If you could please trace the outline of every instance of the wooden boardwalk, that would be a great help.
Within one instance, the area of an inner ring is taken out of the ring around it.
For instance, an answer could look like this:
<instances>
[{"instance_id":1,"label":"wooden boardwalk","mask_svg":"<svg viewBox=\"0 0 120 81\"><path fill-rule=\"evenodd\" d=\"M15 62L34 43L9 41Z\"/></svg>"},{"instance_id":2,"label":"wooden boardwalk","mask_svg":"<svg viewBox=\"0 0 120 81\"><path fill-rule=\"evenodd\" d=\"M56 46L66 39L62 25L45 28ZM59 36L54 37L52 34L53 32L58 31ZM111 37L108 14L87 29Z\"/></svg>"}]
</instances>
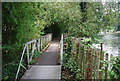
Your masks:
<instances>
[{"instance_id":1,"label":"wooden boardwalk","mask_svg":"<svg viewBox=\"0 0 120 81\"><path fill-rule=\"evenodd\" d=\"M61 65L58 65L58 59L60 43L58 40L53 40L55 41L52 41L48 48L43 52L42 56L40 56L38 62L37 61L36 65L32 65L31 68L26 71L24 75L23 75L21 80L24 81L35 81L37 80L42 81L44 78L44 80L47 79L50 81L54 81L53 80L57 81L61 79Z\"/></svg>"}]
</instances>

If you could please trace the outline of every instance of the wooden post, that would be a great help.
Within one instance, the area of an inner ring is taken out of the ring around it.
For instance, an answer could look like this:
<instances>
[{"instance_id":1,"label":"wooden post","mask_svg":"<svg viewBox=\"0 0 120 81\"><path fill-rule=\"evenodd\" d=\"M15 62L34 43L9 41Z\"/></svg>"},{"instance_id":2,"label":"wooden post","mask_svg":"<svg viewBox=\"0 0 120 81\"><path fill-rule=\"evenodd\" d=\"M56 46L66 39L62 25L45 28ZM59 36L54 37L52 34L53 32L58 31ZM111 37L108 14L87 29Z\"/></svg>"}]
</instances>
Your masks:
<instances>
[{"instance_id":1,"label":"wooden post","mask_svg":"<svg viewBox=\"0 0 120 81\"><path fill-rule=\"evenodd\" d=\"M94 79L98 78L97 77L97 53L99 52L95 51L94 62Z\"/></svg>"},{"instance_id":2,"label":"wooden post","mask_svg":"<svg viewBox=\"0 0 120 81\"><path fill-rule=\"evenodd\" d=\"M77 51L76 49L77 54L77 58L76 56L77 60L77 63L79 63L79 42L77 45ZM77 67L79 66L78 64Z\"/></svg>"},{"instance_id":3,"label":"wooden post","mask_svg":"<svg viewBox=\"0 0 120 81\"><path fill-rule=\"evenodd\" d=\"M99 56L96 56L97 61L96 64L96 68L97 66L96 71L97 75L96 78L99 79L99 75L100 71L99 70L100 65L101 61L100 63L101 59L100 61L101 51L99 49L97 55Z\"/></svg>"},{"instance_id":4,"label":"wooden post","mask_svg":"<svg viewBox=\"0 0 120 81\"><path fill-rule=\"evenodd\" d=\"M113 57L113 56L111 53L110 60L111 61Z\"/></svg>"},{"instance_id":5,"label":"wooden post","mask_svg":"<svg viewBox=\"0 0 120 81\"><path fill-rule=\"evenodd\" d=\"M75 50L75 42L73 38L72 40L72 63L74 60L74 56L76 51Z\"/></svg>"},{"instance_id":6,"label":"wooden post","mask_svg":"<svg viewBox=\"0 0 120 81\"><path fill-rule=\"evenodd\" d=\"M64 46L64 51L67 52L68 44L69 43L65 43Z\"/></svg>"},{"instance_id":7,"label":"wooden post","mask_svg":"<svg viewBox=\"0 0 120 81\"><path fill-rule=\"evenodd\" d=\"M105 73L105 79L108 79L108 63L106 62ZM106 53L106 61L109 61L108 60L108 53Z\"/></svg>"},{"instance_id":8,"label":"wooden post","mask_svg":"<svg viewBox=\"0 0 120 81\"><path fill-rule=\"evenodd\" d=\"M93 72L92 70L93 74L93 79L95 79L95 56L96 52L97 51L93 50L92 57L92 64Z\"/></svg>"},{"instance_id":9,"label":"wooden post","mask_svg":"<svg viewBox=\"0 0 120 81\"><path fill-rule=\"evenodd\" d=\"M104 44L100 43L101 49L100 54L100 65L99 69L101 70L99 73L99 79L102 79L102 69L103 63L101 61L103 61L104 54L103 51L103 45Z\"/></svg>"},{"instance_id":10,"label":"wooden post","mask_svg":"<svg viewBox=\"0 0 120 81\"><path fill-rule=\"evenodd\" d=\"M92 66L91 62L92 64L91 57L92 53L92 49L91 47L89 53L88 57L89 61L88 59L88 66L87 71L87 75L86 79L92 79L92 74L91 76L92 72L92 68L91 64Z\"/></svg>"},{"instance_id":11,"label":"wooden post","mask_svg":"<svg viewBox=\"0 0 120 81\"><path fill-rule=\"evenodd\" d=\"M104 59L104 52L101 52L100 54L100 69L101 71L99 73L99 79L102 79L102 73L103 75L102 69L103 63L101 61L105 60Z\"/></svg>"},{"instance_id":12,"label":"wooden post","mask_svg":"<svg viewBox=\"0 0 120 81\"><path fill-rule=\"evenodd\" d=\"M80 43L79 48L79 56L78 54L79 58L79 65L78 66L81 71L80 74L81 72L81 76L79 76L83 78L84 77L83 72L84 72L83 69L84 68L83 64L83 60L85 60L84 57L84 45L83 47Z\"/></svg>"},{"instance_id":13,"label":"wooden post","mask_svg":"<svg viewBox=\"0 0 120 81\"><path fill-rule=\"evenodd\" d=\"M82 70L81 69L81 53L82 55L81 50L81 46L79 42L79 48L78 52L79 50L78 59L78 69Z\"/></svg>"},{"instance_id":14,"label":"wooden post","mask_svg":"<svg viewBox=\"0 0 120 81\"><path fill-rule=\"evenodd\" d=\"M102 53L103 49L103 43L100 43L101 51Z\"/></svg>"},{"instance_id":15,"label":"wooden post","mask_svg":"<svg viewBox=\"0 0 120 81\"><path fill-rule=\"evenodd\" d=\"M82 56L81 54L81 67L82 73L81 71L82 77L83 79L84 77L84 59L85 61L84 57L85 59L84 54L84 46L81 47L82 51L81 49L82 54L81 52Z\"/></svg>"},{"instance_id":16,"label":"wooden post","mask_svg":"<svg viewBox=\"0 0 120 81\"><path fill-rule=\"evenodd\" d=\"M101 51L99 50L97 50L96 61L96 79L99 79L99 75L100 71L99 72L100 65L101 61L100 63L101 59L100 61Z\"/></svg>"},{"instance_id":17,"label":"wooden post","mask_svg":"<svg viewBox=\"0 0 120 81\"><path fill-rule=\"evenodd\" d=\"M85 71L86 69L85 74L85 79L87 79L88 68L89 66L88 67L89 61L89 47L85 47L87 48L83 47L85 48L85 53L86 51L85 55L86 53L85 58Z\"/></svg>"}]
</instances>

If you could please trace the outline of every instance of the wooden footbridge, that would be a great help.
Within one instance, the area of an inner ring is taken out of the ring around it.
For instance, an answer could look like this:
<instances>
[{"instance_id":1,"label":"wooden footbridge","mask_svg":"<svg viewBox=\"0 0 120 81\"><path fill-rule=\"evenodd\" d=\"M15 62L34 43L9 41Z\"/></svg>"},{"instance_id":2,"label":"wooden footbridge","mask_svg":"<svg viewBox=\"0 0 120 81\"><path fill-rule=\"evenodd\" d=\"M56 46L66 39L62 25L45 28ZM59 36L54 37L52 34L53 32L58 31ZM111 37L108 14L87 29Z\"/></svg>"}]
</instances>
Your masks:
<instances>
[{"instance_id":1,"label":"wooden footbridge","mask_svg":"<svg viewBox=\"0 0 120 81\"><path fill-rule=\"evenodd\" d=\"M61 40L53 40L52 42L52 34L48 34L48 35L43 36L39 38L33 40L26 43L24 48L22 54L19 66L16 74L15 81L18 81L18 77L21 69L24 68L26 70L24 74L20 80L21 81L42 81L44 80L55 81L53 80L57 81L61 79L61 70L62 62L63 46L63 33L61 36ZM33 58L36 53L34 52L41 52L42 50L42 55L38 58L37 63L33 64L35 65L30 65L30 63L33 59ZM25 62L22 60L26 59L27 58L27 66L25 66L23 62ZM26 55L27 57L25 57Z\"/></svg>"}]
</instances>

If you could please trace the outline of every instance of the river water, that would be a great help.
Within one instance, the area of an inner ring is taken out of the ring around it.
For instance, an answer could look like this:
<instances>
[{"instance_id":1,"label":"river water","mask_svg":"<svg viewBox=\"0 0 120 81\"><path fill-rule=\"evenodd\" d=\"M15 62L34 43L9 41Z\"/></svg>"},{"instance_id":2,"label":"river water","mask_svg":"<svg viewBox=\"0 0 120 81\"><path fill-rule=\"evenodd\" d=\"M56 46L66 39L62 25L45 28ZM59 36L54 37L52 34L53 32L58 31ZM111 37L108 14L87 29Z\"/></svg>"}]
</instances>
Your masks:
<instances>
[{"instance_id":1,"label":"river water","mask_svg":"<svg viewBox=\"0 0 120 81\"><path fill-rule=\"evenodd\" d=\"M114 56L120 56L120 33L105 33L107 34L103 34L103 36L100 41L103 43L103 51L104 51L109 54L109 60L111 55ZM94 46L99 49L100 49L100 44L93 44L93 46Z\"/></svg>"},{"instance_id":2,"label":"river water","mask_svg":"<svg viewBox=\"0 0 120 81\"><path fill-rule=\"evenodd\" d=\"M120 46L120 39L119 41L120 37L120 33L111 33L113 34L108 33L103 36L101 41L103 42L103 50L109 54L112 54L114 56L120 56L119 48Z\"/></svg>"}]
</instances>

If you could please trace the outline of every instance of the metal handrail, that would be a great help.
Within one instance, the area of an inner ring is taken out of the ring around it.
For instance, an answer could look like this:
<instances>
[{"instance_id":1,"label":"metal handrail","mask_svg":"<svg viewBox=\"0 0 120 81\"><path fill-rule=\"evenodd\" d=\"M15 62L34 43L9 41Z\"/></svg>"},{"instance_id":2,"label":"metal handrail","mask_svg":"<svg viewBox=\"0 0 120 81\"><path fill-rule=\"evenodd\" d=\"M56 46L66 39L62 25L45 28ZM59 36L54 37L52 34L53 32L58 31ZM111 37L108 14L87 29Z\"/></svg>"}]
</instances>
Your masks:
<instances>
[{"instance_id":1,"label":"metal handrail","mask_svg":"<svg viewBox=\"0 0 120 81\"><path fill-rule=\"evenodd\" d=\"M60 47L60 63L62 66L63 62L63 34L61 34Z\"/></svg>"},{"instance_id":2,"label":"metal handrail","mask_svg":"<svg viewBox=\"0 0 120 81\"><path fill-rule=\"evenodd\" d=\"M20 69L22 66L24 69L28 69L23 65L22 64L23 58L25 54L25 51L27 53L27 57L28 67L29 65L29 64L32 60L33 54L34 56L34 51L37 50L38 52L42 51L42 47L43 49L46 45L47 46L48 43L51 42L52 38L52 34L48 34L39 38L37 38L26 43L24 47L20 61L16 75L15 80L16 81L17 81ZM31 53L32 54L30 57L30 51L29 46L33 47L32 48ZM36 48L37 48L37 49L36 50Z\"/></svg>"}]
</instances>

